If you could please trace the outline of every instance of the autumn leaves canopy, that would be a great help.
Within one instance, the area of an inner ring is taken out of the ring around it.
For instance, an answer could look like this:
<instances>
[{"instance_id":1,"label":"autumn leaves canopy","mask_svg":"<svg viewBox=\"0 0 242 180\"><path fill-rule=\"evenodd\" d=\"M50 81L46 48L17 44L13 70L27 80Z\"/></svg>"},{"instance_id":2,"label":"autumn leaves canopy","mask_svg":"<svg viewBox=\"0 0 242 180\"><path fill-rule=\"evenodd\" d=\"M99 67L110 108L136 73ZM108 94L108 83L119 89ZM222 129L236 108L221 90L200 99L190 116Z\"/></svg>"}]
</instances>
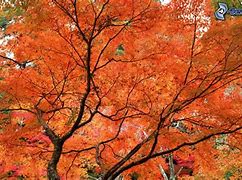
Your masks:
<instances>
[{"instance_id":1,"label":"autumn leaves canopy","mask_svg":"<svg viewBox=\"0 0 242 180\"><path fill-rule=\"evenodd\" d=\"M1 47L0 93L1 124L0 145L2 162L0 173L4 176L16 176L29 179L43 178L56 179L83 179L92 178L113 179L117 177L148 179L166 178L159 167L168 171L171 179L182 174L180 168L174 174L174 169L165 162L166 157L173 155L187 162L192 156L193 160L189 167L181 167L190 169L195 177L222 177L229 171L235 176L241 166L238 162L241 145L237 141L241 136L241 80L241 19L229 19L224 22L217 22L212 18L213 8L209 1L173 1L164 7L159 1L147 0L138 1L128 0L99 0L95 1L81 0L16 0L1 3L1 16L5 18L7 23L6 28L2 28L1 38L9 41ZM214 165L214 170L210 171L208 161ZM228 164L225 156L235 159Z\"/></svg>"}]
</instances>

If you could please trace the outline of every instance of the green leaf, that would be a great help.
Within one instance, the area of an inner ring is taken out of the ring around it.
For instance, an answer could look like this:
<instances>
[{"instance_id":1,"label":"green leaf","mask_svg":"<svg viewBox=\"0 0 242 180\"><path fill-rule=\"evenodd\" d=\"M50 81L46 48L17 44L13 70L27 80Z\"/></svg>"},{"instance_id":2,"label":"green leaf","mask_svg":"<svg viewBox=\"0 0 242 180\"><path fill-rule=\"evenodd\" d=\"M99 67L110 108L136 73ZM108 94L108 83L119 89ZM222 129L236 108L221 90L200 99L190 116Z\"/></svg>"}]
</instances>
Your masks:
<instances>
[{"instance_id":1,"label":"green leaf","mask_svg":"<svg viewBox=\"0 0 242 180\"><path fill-rule=\"evenodd\" d=\"M23 142L27 142L28 140L28 138L24 137L20 137L19 140Z\"/></svg>"},{"instance_id":2,"label":"green leaf","mask_svg":"<svg viewBox=\"0 0 242 180\"><path fill-rule=\"evenodd\" d=\"M128 175L131 177L131 180L138 180L138 179L140 175L136 172L134 172Z\"/></svg>"},{"instance_id":3,"label":"green leaf","mask_svg":"<svg viewBox=\"0 0 242 180\"><path fill-rule=\"evenodd\" d=\"M4 95L4 93L2 91L0 94L0 99L3 99Z\"/></svg>"},{"instance_id":4,"label":"green leaf","mask_svg":"<svg viewBox=\"0 0 242 180\"><path fill-rule=\"evenodd\" d=\"M0 113L5 114L9 114L11 111L7 109L4 109L0 111L2 112Z\"/></svg>"},{"instance_id":5,"label":"green leaf","mask_svg":"<svg viewBox=\"0 0 242 180\"><path fill-rule=\"evenodd\" d=\"M95 172L94 170L88 169L87 172L88 175L88 179L92 180L90 179L95 179L99 178L100 175Z\"/></svg>"},{"instance_id":6,"label":"green leaf","mask_svg":"<svg viewBox=\"0 0 242 180\"><path fill-rule=\"evenodd\" d=\"M227 171L224 176L224 178L225 180L229 180L231 179L229 178L233 176L233 174L231 171Z\"/></svg>"},{"instance_id":7,"label":"green leaf","mask_svg":"<svg viewBox=\"0 0 242 180\"><path fill-rule=\"evenodd\" d=\"M118 45L118 46L116 50L116 53L114 54L119 55L124 55L124 50L125 50L122 44Z\"/></svg>"},{"instance_id":8,"label":"green leaf","mask_svg":"<svg viewBox=\"0 0 242 180\"><path fill-rule=\"evenodd\" d=\"M25 179L24 175L19 175L18 177L17 175L17 180L24 180Z\"/></svg>"},{"instance_id":9,"label":"green leaf","mask_svg":"<svg viewBox=\"0 0 242 180\"><path fill-rule=\"evenodd\" d=\"M78 113L78 108L75 108L75 107L71 109L71 113L69 117L68 122L67 121L66 125L70 125L73 121L74 123L74 121L77 117Z\"/></svg>"},{"instance_id":10,"label":"green leaf","mask_svg":"<svg viewBox=\"0 0 242 180\"><path fill-rule=\"evenodd\" d=\"M0 17L0 28L5 29L6 29L7 25L8 25L8 21L6 17Z\"/></svg>"}]
</instances>

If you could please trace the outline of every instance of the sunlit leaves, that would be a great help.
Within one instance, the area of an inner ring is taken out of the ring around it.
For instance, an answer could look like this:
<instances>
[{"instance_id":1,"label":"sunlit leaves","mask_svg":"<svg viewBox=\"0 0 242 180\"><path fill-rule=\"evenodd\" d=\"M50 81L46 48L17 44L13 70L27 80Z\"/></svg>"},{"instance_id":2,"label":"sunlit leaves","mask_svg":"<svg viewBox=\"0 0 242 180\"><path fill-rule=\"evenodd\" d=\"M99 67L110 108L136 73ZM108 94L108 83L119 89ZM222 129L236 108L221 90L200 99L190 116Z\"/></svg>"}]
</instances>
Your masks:
<instances>
[{"instance_id":1,"label":"sunlit leaves","mask_svg":"<svg viewBox=\"0 0 242 180\"><path fill-rule=\"evenodd\" d=\"M15 1L16 7L22 8L21 14L14 12L20 19L7 27L6 32L14 36L6 45L14 59L4 59L1 63L0 99L1 115L1 139L5 149L13 148L12 152L1 152L2 157L14 157L8 164L18 163L26 177L43 176L46 172L42 170L46 165L53 151L53 142L67 134L71 137L65 141L61 158L58 166L61 177L76 178L96 177L106 172L122 159L137 146L141 148L124 162L123 167L155 153L178 147L187 142L193 142L208 135L231 130L241 126L241 96L240 92L241 53L240 23L226 22L222 25L217 22L204 22L200 19L193 19L208 2L197 1L191 2L172 1L166 7L155 1L134 1L130 0L114 1L43 1L39 0L25 4ZM218 141L220 136L213 138L201 145L193 145L177 151L175 155L188 160L190 153L195 154L196 160L195 174L207 173L211 171L206 163L216 161L216 166L225 159L216 159L220 149L214 148L214 144L228 143L234 147L238 145L235 137L227 135L226 141ZM160 176L158 164L164 165L164 158L158 157L130 169L124 173L125 178L145 178L154 179ZM196 22L208 27L209 31L201 36ZM23 166L29 167L37 161L36 168L41 170L32 172ZM220 178L223 170L219 165L213 168ZM0 25L4 29L8 20L4 15ZM55 138L50 137L50 129L56 134ZM223 31L224 26L232 31ZM21 146L21 155L16 156ZM228 148L228 152L236 152ZM192 6L186 11L187 6ZM204 16L208 14L206 9Z\"/></svg>"}]
</instances>

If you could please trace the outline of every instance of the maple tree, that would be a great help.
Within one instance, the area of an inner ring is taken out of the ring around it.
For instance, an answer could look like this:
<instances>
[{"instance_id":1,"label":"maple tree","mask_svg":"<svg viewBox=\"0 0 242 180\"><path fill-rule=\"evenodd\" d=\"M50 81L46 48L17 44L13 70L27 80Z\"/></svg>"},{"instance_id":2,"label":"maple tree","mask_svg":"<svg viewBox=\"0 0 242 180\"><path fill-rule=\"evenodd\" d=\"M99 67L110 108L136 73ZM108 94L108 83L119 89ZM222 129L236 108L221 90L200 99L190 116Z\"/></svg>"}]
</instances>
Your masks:
<instances>
[{"instance_id":1,"label":"maple tree","mask_svg":"<svg viewBox=\"0 0 242 180\"><path fill-rule=\"evenodd\" d=\"M241 136L241 57L241 20L231 18L224 22L219 22L206 18L214 12L209 1L180 1L174 0L168 5L162 5L159 1L149 0L136 1L130 0L31 0L15 0L1 3L1 24L3 38L8 40L1 49L0 93L1 124L0 145L2 162L0 172L2 177L40 178L47 174L48 179L76 179L99 178L103 179L128 178L135 179L139 177L153 179L160 177L174 179L178 176L195 174L220 177L232 167L241 168L238 162L241 145L238 140ZM225 151L236 160L219 168L214 167L215 174L207 174L211 168L205 160L225 163Z\"/></svg>"}]
</instances>

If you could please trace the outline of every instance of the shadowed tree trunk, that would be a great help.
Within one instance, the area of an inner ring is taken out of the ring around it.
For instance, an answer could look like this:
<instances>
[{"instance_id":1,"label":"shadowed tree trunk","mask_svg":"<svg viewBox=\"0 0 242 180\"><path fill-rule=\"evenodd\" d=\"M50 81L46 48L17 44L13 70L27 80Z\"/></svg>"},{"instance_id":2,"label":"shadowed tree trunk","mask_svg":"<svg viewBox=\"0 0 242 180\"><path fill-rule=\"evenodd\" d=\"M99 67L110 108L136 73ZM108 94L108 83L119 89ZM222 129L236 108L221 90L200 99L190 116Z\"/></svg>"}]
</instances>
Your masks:
<instances>
[{"instance_id":1,"label":"shadowed tree trunk","mask_svg":"<svg viewBox=\"0 0 242 180\"><path fill-rule=\"evenodd\" d=\"M63 143L62 142L58 142L54 144L54 151L52 155L51 159L48 164L47 175L49 180L60 180L60 178L57 171L57 165L60 159L62 151L63 145Z\"/></svg>"}]
</instances>

